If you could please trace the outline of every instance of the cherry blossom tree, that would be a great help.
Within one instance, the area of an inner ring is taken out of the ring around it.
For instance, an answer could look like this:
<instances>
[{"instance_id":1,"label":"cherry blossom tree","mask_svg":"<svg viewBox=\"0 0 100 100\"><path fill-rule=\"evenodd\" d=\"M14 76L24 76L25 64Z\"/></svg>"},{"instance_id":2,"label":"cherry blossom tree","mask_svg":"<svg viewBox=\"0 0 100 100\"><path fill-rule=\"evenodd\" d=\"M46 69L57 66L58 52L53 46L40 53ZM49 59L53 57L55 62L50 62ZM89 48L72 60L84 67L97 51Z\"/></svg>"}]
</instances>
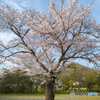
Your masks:
<instances>
[{"instance_id":1,"label":"cherry blossom tree","mask_svg":"<svg viewBox=\"0 0 100 100\"><path fill-rule=\"evenodd\" d=\"M91 12L94 10L91 7L92 1L89 6L84 6L77 0L69 0L66 6L64 3L64 0L58 0L60 6L59 10L56 6L56 3L51 0L50 0L50 4L48 13L44 11L42 12L38 12L34 9L32 9L26 10L20 13L18 10L13 9L7 5L4 5L0 4L0 30L3 31L13 32L17 36L9 42L8 45L4 45L1 41L0 44L0 57L3 61L7 60L20 65L21 68L25 68L26 69L31 73L41 74L45 79L46 85L45 92L45 96L46 100L54 100L54 96L53 89L55 81L59 73L63 72L65 67L64 68L64 64L75 59L87 59L88 61L93 63L99 66L100 53L99 49L100 49L99 39L100 35L100 25L96 23L95 19L91 16Z\"/></svg>"}]
</instances>

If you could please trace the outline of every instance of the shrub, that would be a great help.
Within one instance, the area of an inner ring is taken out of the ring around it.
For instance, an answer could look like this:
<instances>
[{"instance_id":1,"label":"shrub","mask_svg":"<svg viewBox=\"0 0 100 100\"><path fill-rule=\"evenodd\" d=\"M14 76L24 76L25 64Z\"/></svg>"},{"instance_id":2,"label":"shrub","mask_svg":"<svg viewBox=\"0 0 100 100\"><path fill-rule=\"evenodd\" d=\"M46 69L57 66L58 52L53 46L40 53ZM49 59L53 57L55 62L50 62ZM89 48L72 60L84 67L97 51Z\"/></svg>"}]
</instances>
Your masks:
<instances>
[{"instance_id":1,"label":"shrub","mask_svg":"<svg viewBox=\"0 0 100 100\"><path fill-rule=\"evenodd\" d=\"M1 92L4 93L11 93L12 91L11 87L1 87Z\"/></svg>"},{"instance_id":2,"label":"shrub","mask_svg":"<svg viewBox=\"0 0 100 100\"><path fill-rule=\"evenodd\" d=\"M93 90L96 92L100 92L100 87L97 83L95 86L94 84Z\"/></svg>"}]
</instances>

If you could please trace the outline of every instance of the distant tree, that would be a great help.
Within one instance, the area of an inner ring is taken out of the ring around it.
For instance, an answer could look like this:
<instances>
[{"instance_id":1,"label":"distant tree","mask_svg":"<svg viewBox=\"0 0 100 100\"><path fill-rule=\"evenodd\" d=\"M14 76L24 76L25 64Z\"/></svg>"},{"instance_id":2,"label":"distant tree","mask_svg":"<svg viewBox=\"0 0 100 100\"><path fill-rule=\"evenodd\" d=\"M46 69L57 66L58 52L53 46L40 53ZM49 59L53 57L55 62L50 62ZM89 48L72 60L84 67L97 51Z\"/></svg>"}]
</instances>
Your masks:
<instances>
[{"instance_id":1,"label":"distant tree","mask_svg":"<svg viewBox=\"0 0 100 100\"><path fill-rule=\"evenodd\" d=\"M96 22L92 16L91 17L91 12L94 10L90 7L93 2L88 6L84 6L76 0L69 0L67 5L65 7L64 2L64 0L58 0L60 4L60 9L56 8L56 3L51 0L50 1L49 11L47 14L44 10L44 12L37 12L33 9L26 10L21 13L16 10L13 9L7 5L4 5L0 4L0 27L1 31L5 31L12 32L16 34L16 38L15 38L8 43L8 45L4 45L1 41L0 44L0 59L1 57L3 61L8 60L14 63L19 63L22 67L25 65L20 62L25 62L27 69L30 68L30 71L34 73L39 73L43 75L46 81L45 94L46 100L54 100L54 96L53 89L55 81L55 80L60 72L65 68L64 64L75 59L86 59L95 64L99 67L100 51L100 46L99 42L100 32L100 25L96 23Z\"/></svg>"},{"instance_id":2,"label":"distant tree","mask_svg":"<svg viewBox=\"0 0 100 100\"><path fill-rule=\"evenodd\" d=\"M98 77L97 79L96 74L97 73L91 73L85 76L85 86L87 87L88 91L93 91L93 88L95 84L97 84Z\"/></svg>"},{"instance_id":3,"label":"distant tree","mask_svg":"<svg viewBox=\"0 0 100 100\"><path fill-rule=\"evenodd\" d=\"M39 92L37 90L38 88L41 84L43 80L40 80L42 79L38 76L33 76L34 83L35 87L36 87L35 92Z\"/></svg>"},{"instance_id":4,"label":"distant tree","mask_svg":"<svg viewBox=\"0 0 100 100\"><path fill-rule=\"evenodd\" d=\"M17 72L10 73L8 72L4 72L4 74L1 80L1 87L10 87L14 93L15 91L16 93L15 88L16 86L19 87L19 85L21 89L21 86L26 86L30 84L28 83L32 80L30 80L30 76L24 74L26 73L22 72L17 71ZM18 90L18 92L19 92L19 91Z\"/></svg>"},{"instance_id":5,"label":"distant tree","mask_svg":"<svg viewBox=\"0 0 100 100\"><path fill-rule=\"evenodd\" d=\"M15 82L15 78L13 77L13 74L10 73L5 73L5 75L3 75L3 77L1 78L1 91L3 89L3 87L6 87L6 88L9 87L9 88L12 88L12 90L14 90L14 86L13 86ZM7 92L12 92L8 90ZM10 90L11 90L11 89ZM14 91L13 92L14 92Z\"/></svg>"},{"instance_id":6,"label":"distant tree","mask_svg":"<svg viewBox=\"0 0 100 100\"><path fill-rule=\"evenodd\" d=\"M60 80L63 88L64 85L66 91L66 87L68 89L71 87L69 81L70 81L70 77L71 76L67 75L60 74L58 80ZM67 71L66 72L67 74ZM64 90L63 91L64 93Z\"/></svg>"}]
</instances>

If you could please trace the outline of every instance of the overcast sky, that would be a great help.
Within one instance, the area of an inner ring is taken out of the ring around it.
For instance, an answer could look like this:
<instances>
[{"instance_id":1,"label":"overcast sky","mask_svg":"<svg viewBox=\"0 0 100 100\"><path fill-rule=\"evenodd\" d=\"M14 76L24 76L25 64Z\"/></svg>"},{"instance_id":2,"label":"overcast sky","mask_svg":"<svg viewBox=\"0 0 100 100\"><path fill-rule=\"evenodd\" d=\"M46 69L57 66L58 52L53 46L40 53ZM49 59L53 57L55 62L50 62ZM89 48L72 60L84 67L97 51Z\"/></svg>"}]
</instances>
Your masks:
<instances>
[{"instance_id":1,"label":"overcast sky","mask_svg":"<svg viewBox=\"0 0 100 100\"><path fill-rule=\"evenodd\" d=\"M37 11L44 11L44 9L47 13L48 9L48 6L49 0L0 0L0 3L9 5L10 6L15 9L18 9L20 12L26 9L29 9L36 8ZM95 1L92 6L92 8L95 10L92 12L92 16L94 16L97 22L100 24L100 0L95 0ZM6 33L8 32L3 33L5 32L0 32L0 40L1 40L5 43L3 44L7 44L8 41L15 37L16 36L12 33ZM75 62L79 63L86 66L90 67L94 66L91 64L87 64L89 63L85 60L76 60ZM78 0L84 5L89 4L91 1L92 0ZM66 5L68 0L64 0L66 1L65 3ZM8 65L10 66L10 62ZM53 0L56 1L57 3L57 0Z\"/></svg>"}]
</instances>

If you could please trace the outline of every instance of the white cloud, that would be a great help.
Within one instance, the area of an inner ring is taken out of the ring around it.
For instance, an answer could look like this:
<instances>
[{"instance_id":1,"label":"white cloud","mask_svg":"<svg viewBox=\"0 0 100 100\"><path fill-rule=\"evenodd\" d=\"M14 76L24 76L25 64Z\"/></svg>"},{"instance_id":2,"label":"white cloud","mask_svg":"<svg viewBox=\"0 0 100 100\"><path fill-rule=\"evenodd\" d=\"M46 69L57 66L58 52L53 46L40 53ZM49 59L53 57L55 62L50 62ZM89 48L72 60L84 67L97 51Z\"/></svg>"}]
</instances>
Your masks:
<instances>
[{"instance_id":1,"label":"white cloud","mask_svg":"<svg viewBox=\"0 0 100 100\"><path fill-rule=\"evenodd\" d=\"M15 1L11 0L3 0L5 3L15 9L18 9L21 13L23 10L23 8L18 5Z\"/></svg>"},{"instance_id":2,"label":"white cloud","mask_svg":"<svg viewBox=\"0 0 100 100\"><path fill-rule=\"evenodd\" d=\"M12 33L2 32L0 32L0 40L6 45L9 41L15 37L17 36Z\"/></svg>"},{"instance_id":3,"label":"white cloud","mask_svg":"<svg viewBox=\"0 0 100 100\"><path fill-rule=\"evenodd\" d=\"M19 4L24 7L28 7L32 5L31 4L30 1L23 1L20 3Z\"/></svg>"},{"instance_id":4,"label":"white cloud","mask_svg":"<svg viewBox=\"0 0 100 100\"><path fill-rule=\"evenodd\" d=\"M3 68L6 69L10 70L13 66L18 67L17 65L12 63L8 61L6 61L2 64L0 64L0 74L3 73L4 69L3 71Z\"/></svg>"}]
</instances>

